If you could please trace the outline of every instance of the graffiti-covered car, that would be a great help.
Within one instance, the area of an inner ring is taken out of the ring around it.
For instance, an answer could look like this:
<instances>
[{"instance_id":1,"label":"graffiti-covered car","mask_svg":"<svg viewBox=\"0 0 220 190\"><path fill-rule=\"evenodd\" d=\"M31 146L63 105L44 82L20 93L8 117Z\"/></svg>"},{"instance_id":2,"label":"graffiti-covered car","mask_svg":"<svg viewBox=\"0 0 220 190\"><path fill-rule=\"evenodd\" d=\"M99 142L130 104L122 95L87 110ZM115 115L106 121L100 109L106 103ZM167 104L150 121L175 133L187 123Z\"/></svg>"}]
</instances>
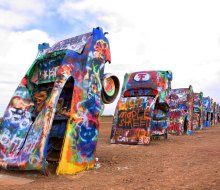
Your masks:
<instances>
[{"instance_id":1,"label":"graffiti-covered car","mask_svg":"<svg viewBox=\"0 0 220 190\"><path fill-rule=\"evenodd\" d=\"M212 120L213 125L216 124L216 114L217 112L216 107L217 103L215 102L213 102L213 122Z\"/></svg>"},{"instance_id":2,"label":"graffiti-covered car","mask_svg":"<svg viewBox=\"0 0 220 190\"><path fill-rule=\"evenodd\" d=\"M167 129L169 121L169 92L171 88L172 72L168 71L143 71L141 72L137 72L129 73L125 74L124 79L121 95L118 101L114 115L110 140L111 143L124 144L149 144L152 135L164 135L167 139Z\"/></svg>"},{"instance_id":3,"label":"graffiti-covered car","mask_svg":"<svg viewBox=\"0 0 220 190\"><path fill-rule=\"evenodd\" d=\"M193 89L191 85L190 84L189 88L185 88L171 89L170 100L170 123L168 128L168 132L172 134L182 135L184 133L188 134L192 134L193 128L192 129L193 115Z\"/></svg>"},{"instance_id":4,"label":"graffiti-covered car","mask_svg":"<svg viewBox=\"0 0 220 190\"><path fill-rule=\"evenodd\" d=\"M217 111L217 115L216 113L217 117L217 122L220 122L220 105L218 103L217 105L217 109L216 107Z\"/></svg>"},{"instance_id":5,"label":"graffiti-covered car","mask_svg":"<svg viewBox=\"0 0 220 190\"><path fill-rule=\"evenodd\" d=\"M215 107L216 101L215 103L214 99L211 98L211 126L214 125L214 119L215 111Z\"/></svg>"},{"instance_id":6,"label":"graffiti-covered car","mask_svg":"<svg viewBox=\"0 0 220 190\"><path fill-rule=\"evenodd\" d=\"M211 99L208 95L208 97L204 97L203 100L204 115L203 113L204 117L204 125L202 126L206 127L210 127L211 125L211 112L212 108L211 108L212 106Z\"/></svg>"},{"instance_id":7,"label":"graffiti-covered car","mask_svg":"<svg viewBox=\"0 0 220 190\"><path fill-rule=\"evenodd\" d=\"M57 174L70 174L94 167L96 146L98 138L99 119L104 107L104 103L109 103L113 102L117 95L119 88L119 81L117 77L111 74L104 74L105 64L111 62L109 42L101 28L94 28L92 32L84 34L58 42L51 47L46 43L40 44L37 57L24 77L21 81L9 103L4 114L0 128L0 166L7 169L30 170L36 170L47 171L48 161L56 161L58 164L56 171Z\"/></svg>"},{"instance_id":8,"label":"graffiti-covered car","mask_svg":"<svg viewBox=\"0 0 220 190\"><path fill-rule=\"evenodd\" d=\"M201 92L199 93L193 93L193 129L202 129L203 127L203 121L204 123L203 118L204 118L203 115L203 93Z\"/></svg>"}]
</instances>

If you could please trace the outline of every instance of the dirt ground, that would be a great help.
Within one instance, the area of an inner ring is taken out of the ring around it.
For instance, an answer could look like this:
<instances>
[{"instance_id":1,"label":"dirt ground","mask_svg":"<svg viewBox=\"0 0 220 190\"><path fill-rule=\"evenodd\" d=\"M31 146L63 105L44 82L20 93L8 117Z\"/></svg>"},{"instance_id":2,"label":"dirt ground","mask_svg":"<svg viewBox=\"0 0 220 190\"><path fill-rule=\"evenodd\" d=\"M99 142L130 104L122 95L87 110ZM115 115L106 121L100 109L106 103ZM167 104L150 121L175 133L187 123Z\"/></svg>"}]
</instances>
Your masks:
<instances>
[{"instance_id":1,"label":"dirt ground","mask_svg":"<svg viewBox=\"0 0 220 190\"><path fill-rule=\"evenodd\" d=\"M20 172L0 170L0 175L8 175L26 178L35 181L22 185L2 185L0 181L0 189L4 190L13 189L18 190L31 189L29 190L42 189L47 190L51 189L76 190L80 189L87 190L106 190L149 189L153 189L174 190L178 189L213 190L220 190L220 122L212 127L198 131L193 136L175 136L169 135L168 140L153 140L149 146L137 145L121 145L109 144L109 139L111 127L111 118L103 118L101 124L100 129L99 140L97 148L97 156L101 165L100 168L83 172L76 175L54 175L54 171L51 169L52 174L48 177L44 176L39 172L30 172L24 171Z\"/></svg>"}]
</instances>

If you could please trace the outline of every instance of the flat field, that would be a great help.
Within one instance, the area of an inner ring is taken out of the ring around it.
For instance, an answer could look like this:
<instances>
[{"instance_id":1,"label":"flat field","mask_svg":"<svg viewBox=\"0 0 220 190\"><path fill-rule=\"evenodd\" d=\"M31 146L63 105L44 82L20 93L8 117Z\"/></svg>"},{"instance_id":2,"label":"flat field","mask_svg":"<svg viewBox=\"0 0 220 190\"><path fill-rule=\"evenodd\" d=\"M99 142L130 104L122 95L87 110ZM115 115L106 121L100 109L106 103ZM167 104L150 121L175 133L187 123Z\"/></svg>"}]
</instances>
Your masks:
<instances>
[{"instance_id":1,"label":"flat field","mask_svg":"<svg viewBox=\"0 0 220 190\"><path fill-rule=\"evenodd\" d=\"M146 146L140 145L124 145L110 144L109 139L111 128L111 117L103 117L101 119L99 139L97 147L97 157L99 158L100 168L79 173L75 175L62 175L56 176L54 173L54 166L50 165L51 174L49 177L43 176L40 172L14 171L7 171L0 169L0 184L0 189L5 190L10 189L21 190L28 189L33 190L38 189L47 190L51 189L74 190L82 189L95 190L105 190L150 189L176 190L178 189L215 190L220 190L220 123L208 128L196 132L191 136L177 136L169 135L167 140L161 139L152 141L150 145ZM7 175L33 180L32 182L18 185L16 184L12 185L10 181L4 182L1 177Z\"/></svg>"}]
</instances>

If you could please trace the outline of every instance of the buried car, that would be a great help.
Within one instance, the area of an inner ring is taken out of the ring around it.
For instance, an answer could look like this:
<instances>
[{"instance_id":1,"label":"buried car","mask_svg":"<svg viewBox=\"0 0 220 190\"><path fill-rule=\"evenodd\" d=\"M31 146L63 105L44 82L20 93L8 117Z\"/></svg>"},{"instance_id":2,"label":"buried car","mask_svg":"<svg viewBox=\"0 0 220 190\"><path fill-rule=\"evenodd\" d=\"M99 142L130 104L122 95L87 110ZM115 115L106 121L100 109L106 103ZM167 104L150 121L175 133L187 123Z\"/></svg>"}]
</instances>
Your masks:
<instances>
[{"instance_id":1,"label":"buried car","mask_svg":"<svg viewBox=\"0 0 220 190\"><path fill-rule=\"evenodd\" d=\"M217 109L216 114L217 122L220 122L220 105L218 103L216 109Z\"/></svg>"},{"instance_id":2,"label":"buried car","mask_svg":"<svg viewBox=\"0 0 220 190\"><path fill-rule=\"evenodd\" d=\"M192 134L193 128L192 121L193 123L193 89L191 85L190 84L189 88L183 88L173 89L172 88L170 98L171 96L170 103L170 124L168 128L168 132L172 134L182 135L184 133L188 134Z\"/></svg>"},{"instance_id":3,"label":"buried car","mask_svg":"<svg viewBox=\"0 0 220 190\"><path fill-rule=\"evenodd\" d=\"M217 122L216 118L217 112L216 107L217 109L217 103L215 101L213 104L213 122L211 123L216 124Z\"/></svg>"},{"instance_id":4,"label":"buried car","mask_svg":"<svg viewBox=\"0 0 220 190\"><path fill-rule=\"evenodd\" d=\"M204 114L203 113L204 117L204 125L202 126L206 127L210 127L211 125L211 117L212 105L211 101L212 101L210 97L208 96L209 97L204 97L203 100Z\"/></svg>"},{"instance_id":5,"label":"buried car","mask_svg":"<svg viewBox=\"0 0 220 190\"><path fill-rule=\"evenodd\" d=\"M215 118L214 120L215 114L215 110L216 102L214 101L215 100L211 98L211 125L214 125L215 123Z\"/></svg>"},{"instance_id":6,"label":"buried car","mask_svg":"<svg viewBox=\"0 0 220 190\"><path fill-rule=\"evenodd\" d=\"M158 135L164 135L167 139L167 129L169 121L169 94L171 87L172 76L172 72L168 71L144 71L140 72L129 73L125 74L124 79L121 95L118 101L115 112L112 125L112 129L110 139L110 143L129 144L149 144L150 142L151 136Z\"/></svg>"},{"instance_id":7,"label":"buried car","mask_svg":"<svg viewBox=\"0 0 220 190\"><path fill-rule=\"evenodd\" d=\"M214 117L215 121L215 124L219 122L219 105L220 104L216 103L215 108L215 113Z\"/></svg>"},{"instance_id":8,"label":"buried car","mask_svg":"<svg viewBox=\"0 0 220 190\"><path fill-rule=\"evenodd\" d=\"M196 130L204 128L203 127L203 117L204 119L203 114L203 93L201 92L199 93L193 93L193 114L194 112L193 117L193 129L197 129Z\"/></svg>"},{"instance_id":9,"label":"buried car","mask_svg":"<svg viewBox=\"0 0 220 190\"><path fill-rule=\"evenodd\" d=\"M92 32L84 34L58 42L51 47L46 42L38 46L39 51L37 57L17 88L8 105L4 114L0 128L0 166L6 169L21 170L39 170L47 172L48 161L56 161L58 165L56 170L56 174L71 174L94 167L96 146L98 138L99 119L104 107L104 103L109 103L113 102L117 95L119 88L119 81L117 77L111 74L104 74L105 63L111 62L109 42L101 28L94 28Z\"/></svg>"}]
</instances>

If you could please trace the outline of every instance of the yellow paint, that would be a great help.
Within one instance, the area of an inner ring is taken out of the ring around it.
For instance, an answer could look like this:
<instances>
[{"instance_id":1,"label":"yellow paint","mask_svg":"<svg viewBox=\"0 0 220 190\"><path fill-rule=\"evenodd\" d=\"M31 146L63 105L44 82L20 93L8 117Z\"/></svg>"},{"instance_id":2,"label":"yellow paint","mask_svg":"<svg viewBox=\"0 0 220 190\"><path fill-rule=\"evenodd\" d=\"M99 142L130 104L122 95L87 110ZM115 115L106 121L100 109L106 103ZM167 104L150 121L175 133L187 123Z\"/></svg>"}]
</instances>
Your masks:
<instances>
[{"instance_id":1,"label":"yellow paint","mask_svg":"<svg viewBox=\"0 0 220 190\"><path fill-rule=\"evenodd\" d=\"M57 167L56 173L57 175L62 174L75 174L82 171L94 168L94 164L89 164L85 166L87 167L83 166L79 166L73 163L67 163L66 161L62 162L62 160L59 164L58 169Z\"/></svg>"},{"instance_id":2,"label":"yellow paint","mask_svg":"<svg viewBox=\"0 0 220 190\"><path fill-rule=\"evenodd\" d=\"M75 174L81 171L82 171L94 168L94 162L96 161L93 161L89 163L83 163L81 164L74 161L69 160L69 158L67 161L68 155L66 155L70 153L70 151L71 151L71 157L76 153L72 150L69 150L69 146L70 140L68 136L71 132L71 127L74 127L69 123L71 119L71 117L68 121L66 133L64 139L63 146L61 150L61 156L60 161L56 170L56 173L57 175L62 174Z\"/></svg>"}]
</instances>

